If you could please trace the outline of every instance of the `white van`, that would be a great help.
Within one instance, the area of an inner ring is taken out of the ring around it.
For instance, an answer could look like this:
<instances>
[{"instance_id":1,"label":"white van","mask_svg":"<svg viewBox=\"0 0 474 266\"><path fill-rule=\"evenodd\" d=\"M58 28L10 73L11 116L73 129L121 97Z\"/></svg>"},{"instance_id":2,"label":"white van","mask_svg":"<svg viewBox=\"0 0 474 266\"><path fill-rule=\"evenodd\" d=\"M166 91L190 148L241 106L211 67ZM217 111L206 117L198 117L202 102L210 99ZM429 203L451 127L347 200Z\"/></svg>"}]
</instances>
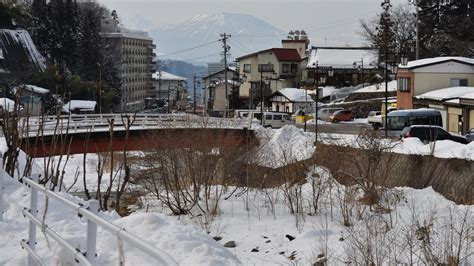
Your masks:
<instances>
[{"instance_id":1,"label":"white van","mask_svg":"<svg viewBox=\"0 0 474 266\"><path fill-rule=\"evenodd\" d=\"M263 127L279 128L285 125L291 125L295 123L291 120L291 116L285 113L269 112L268 112L264 112L263 115Z\"/></svg>"}]
</instances>

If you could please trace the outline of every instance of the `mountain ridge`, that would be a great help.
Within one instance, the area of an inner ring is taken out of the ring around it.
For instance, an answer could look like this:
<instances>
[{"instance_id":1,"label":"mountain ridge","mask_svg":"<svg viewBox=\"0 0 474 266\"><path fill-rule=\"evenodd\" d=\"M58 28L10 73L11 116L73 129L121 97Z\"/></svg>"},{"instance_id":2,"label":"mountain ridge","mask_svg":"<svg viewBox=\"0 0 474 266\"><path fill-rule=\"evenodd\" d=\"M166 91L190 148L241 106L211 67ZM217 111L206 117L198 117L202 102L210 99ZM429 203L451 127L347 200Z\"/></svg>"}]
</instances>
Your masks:
<instances>
[{"instance_id":1,"label":"mountain ridge","mask_svg":"<svg viewBox=\"0 0 474 266\"><path fill-rule=\"evenodd\" d=\"M228 44L231 48L231 54L233 58L249 53L272 47L281 47L280 41L286 34L284 31L261 19L251 15L237 13L221 12L222 13L204 14L197 15L181 23L172 25L168 24L149 30L149 34L153 39L157 46L156 53L159 55L174 54L171 56L162 56L161 59L174 59L183 60L196 63L195 58L201 59L200 61L214 62L220 60L220 54L222 50L221 44L216 41L221 38L219 34L226 33L232 36L229 40ZM204 43L209 43L214 41L216 42L205 46L180 53L175 52L202 45Z\"/></svg>"}]
</instances>

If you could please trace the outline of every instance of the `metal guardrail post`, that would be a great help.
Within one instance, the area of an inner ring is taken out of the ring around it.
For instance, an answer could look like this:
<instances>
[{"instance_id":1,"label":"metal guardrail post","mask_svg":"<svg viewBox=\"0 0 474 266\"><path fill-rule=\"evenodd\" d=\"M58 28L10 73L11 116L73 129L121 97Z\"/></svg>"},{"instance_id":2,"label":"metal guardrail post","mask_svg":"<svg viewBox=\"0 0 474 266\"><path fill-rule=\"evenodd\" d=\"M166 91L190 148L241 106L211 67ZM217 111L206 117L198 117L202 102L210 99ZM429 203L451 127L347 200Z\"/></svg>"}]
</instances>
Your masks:
<instances>
[{"instance_id":1,"label":"metal guardrail post","mask_svg":"<svg viewBox=\"0 0 474 266\"><path fill-rule=\"evenodd\" d=\"M87 236L86 243L87 241L86 250L86 258L92 263L90 264L95 264L96 254L96 250L97 228L97 224L92 221L89 218L87 221ZM90 200L89 203L89 208L88 208L92 213L97 214L99 210L99 201L95 200Z\"/></svg>"},{"instance_id":2,"label":"metal guardrail post","mask_svg":"<svg viewBox=\"0 0 474 266\"><path fill-rule=\"evenodd\" d=\"M30 212L32 216L36 217L37 215L38 191L35 187L31 186L30 203ZM28 245L33 252L35 250L36 242L36 225L31 219L29 222L29 232ZM34 259L32 255L29 255L28 260L28 264L29 266L36 265ZM38 183L39 178L40 174L33 174L31 178L33 182Z\"/></svg>"},{"instance_id":3,"label":"metal guardrail post","mask_svg":"<svg viewBox=\"0 0 474 266\"><path fill-rule=\"evenodd\" d=\"M4 198L3 200L4 194L4 182L3 178L4 178L3 159L3 154L4 153L0 152L0 192L0 221L4 221Z\"/></svg>"}]
</instances>

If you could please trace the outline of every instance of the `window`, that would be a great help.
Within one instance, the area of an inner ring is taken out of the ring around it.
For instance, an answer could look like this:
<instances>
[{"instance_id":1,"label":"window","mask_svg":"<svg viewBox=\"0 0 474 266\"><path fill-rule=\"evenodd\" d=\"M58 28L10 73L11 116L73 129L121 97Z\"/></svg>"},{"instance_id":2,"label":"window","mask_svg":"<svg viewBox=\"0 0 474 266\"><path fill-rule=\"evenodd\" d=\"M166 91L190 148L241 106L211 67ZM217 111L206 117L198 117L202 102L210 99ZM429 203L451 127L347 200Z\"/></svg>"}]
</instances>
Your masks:
<instances>
[{"instance_id":1,"label":"window","mask_svg":"<svg viewBox=\"0 0 474 266\"><path fill-rule=\"evenodd\" d=\"M451 87L468 86L468 80L466 79L452 78L451 81Z\"/></svg>"},{"instance_id":2,"label":"window","mask_svg":"<svg viewBox=\"0 0 474 266\"><path fill-rule=\"evenodd\" d=\"M297 73L298 69L298 65L296 64L292 64L291 67L291 73Z\"/></svg>"},{"instance_id":3,"label":"window","mask_svg":"<svg viewBox=\"0 0 474 266\"><path fill-rule=\"evenodd\" d=\"M283 118L283 116L281 115L274 115L273 117L274 119L272 120L282 120Z\"/></svg>"},{"instance_id":4,"label":"window","mask_svg":"<svg viewBox=\"0 0 474 266\"><path fill-rule=\"evenodd\" d=\"M410 90L410 85L411 81L410 78L399 78L398 81L398 90L401 92L409 92Z\"/></svg>"},{"instance_id":5,"label":"window","mask_svg":"<svg viewBox=\"0 0 474 266\"><path fill-rule=\"evenodd\" d=\"M283 64L282 67L282 72L285 73L289 73L290 68L289 65L290 64Z\"/></svg>"},{"instance_id":6,"label":"window","mask_svg":"<svg viewBox=\"0 0 474 266\"><path fill-rule=\"evenodd\" d=\"M246 73L250 73L251 71L251 64L244 64L244 69L242 70Z\"/></svg>"}]
</instances>

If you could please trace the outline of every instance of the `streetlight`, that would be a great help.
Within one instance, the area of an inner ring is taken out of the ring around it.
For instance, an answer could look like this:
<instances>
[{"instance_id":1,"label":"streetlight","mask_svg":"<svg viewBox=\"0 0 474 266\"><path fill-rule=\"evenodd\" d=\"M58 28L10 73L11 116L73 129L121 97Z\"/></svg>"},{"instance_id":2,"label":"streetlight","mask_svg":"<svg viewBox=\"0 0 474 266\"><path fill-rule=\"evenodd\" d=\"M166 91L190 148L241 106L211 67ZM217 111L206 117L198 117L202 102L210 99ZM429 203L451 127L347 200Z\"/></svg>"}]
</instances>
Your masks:
<instances>
[{"instance_id":1,"label":"streetlight","mask_svg":"<svg viewBox=\"0 0 474 266\"><path fill-rule=\"evenodd\" d=\"M318 82L320 81L322 85L326 83L326 76L323 76L319 77L319 68L318 61L317 61L312 64L315 69L314 78L316 92L315 111L315 140L314 145L315 147L317 143L318 131L318 112L319 92L319 86ZM330 68L327 69L327 76L331 77L335 74L331 66Z\"/></svg>"},{"instance_id":2,"label":"streetlight","mask_svg":"<svg viewBox=\"0 0 474 266\"><path fill-rule=\"evenodd\" d=\"M264 103L263 82L263 73L275 73L274 71L273 64L269 63L267 64L259 64L258 66L258 70L260 73L260 99L261 97L260 107L261 125L263 125L263 107ZM269 79L267 76L265 79L265 85L269 85L270 80Z\"/></svg>"},{"instance_id":3,"label":"streetlight","mask_svg":"<svg viewBox=\"0 0 474 266\"><path fill-rule=\"evenodd\" d=\"M364 78L363 80L364 74L364 62L362 57L360 61L356 61L353 63L354 69L357 68L361 73L360 80L359 80L362 84L362 89L364 86ZM359 66L358 63L361 63Z\"/></svg>"}]
</instances>

